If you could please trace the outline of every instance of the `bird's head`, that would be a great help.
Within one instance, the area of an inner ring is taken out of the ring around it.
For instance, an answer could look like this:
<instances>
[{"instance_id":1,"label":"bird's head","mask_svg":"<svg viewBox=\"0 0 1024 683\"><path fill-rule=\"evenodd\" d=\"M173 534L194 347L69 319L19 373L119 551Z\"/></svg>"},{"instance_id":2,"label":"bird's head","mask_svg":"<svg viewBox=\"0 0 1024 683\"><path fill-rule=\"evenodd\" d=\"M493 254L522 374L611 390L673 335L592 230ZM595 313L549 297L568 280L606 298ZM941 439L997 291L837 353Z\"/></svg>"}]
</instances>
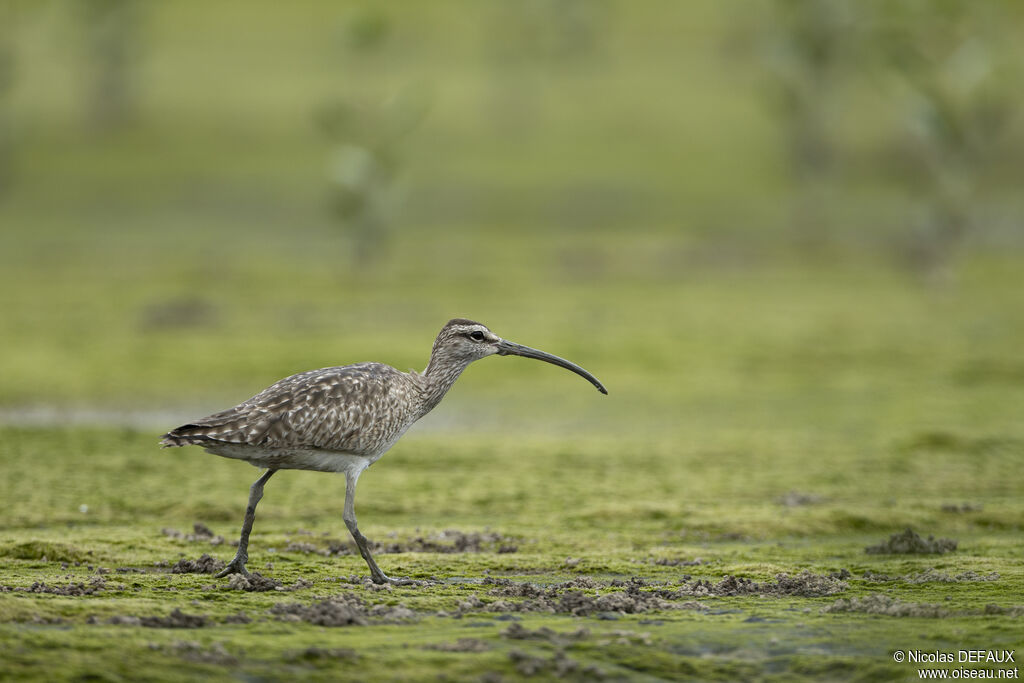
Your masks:
<instances>
[{"instance_id":1,"label":"bird's head","mask_svg":"<svg viewBox=\"0 0 1024 683\"><path fill-rule=\"evenodd\" d=\"M591 374L576 364L551 354L502 339L481 323L457 317L447 322L438 335L434 343L431 360L431 364L449 364L463 367L476 360L492 355L515 355L544 361L567 369L587 379L603 394L607 394L605 387Z\"/></svg>"}]
</instances>

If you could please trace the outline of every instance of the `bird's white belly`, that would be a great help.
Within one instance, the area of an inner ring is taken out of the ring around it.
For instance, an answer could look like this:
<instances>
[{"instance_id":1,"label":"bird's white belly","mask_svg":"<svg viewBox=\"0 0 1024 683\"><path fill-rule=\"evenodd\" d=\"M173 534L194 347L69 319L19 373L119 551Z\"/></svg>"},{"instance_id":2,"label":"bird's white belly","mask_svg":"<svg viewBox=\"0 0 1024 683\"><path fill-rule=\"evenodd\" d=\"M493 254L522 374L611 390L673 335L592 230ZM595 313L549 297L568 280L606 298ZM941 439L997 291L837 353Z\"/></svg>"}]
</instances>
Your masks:
<instances>
[{"instance_id":1,"label":"bird's white belly","mask_svg":"<svg viewBox=\"0 0 1024 683\"><path fill-rule=\"evenodd\" d=\"M259 468L308 470L326 472L361 472L380 457L383 453L370 457L360 455L309 448L266 448L235 444L225 444L206 448L208 452L222 457L243 460Z\"/></svg>"}]
</instances>

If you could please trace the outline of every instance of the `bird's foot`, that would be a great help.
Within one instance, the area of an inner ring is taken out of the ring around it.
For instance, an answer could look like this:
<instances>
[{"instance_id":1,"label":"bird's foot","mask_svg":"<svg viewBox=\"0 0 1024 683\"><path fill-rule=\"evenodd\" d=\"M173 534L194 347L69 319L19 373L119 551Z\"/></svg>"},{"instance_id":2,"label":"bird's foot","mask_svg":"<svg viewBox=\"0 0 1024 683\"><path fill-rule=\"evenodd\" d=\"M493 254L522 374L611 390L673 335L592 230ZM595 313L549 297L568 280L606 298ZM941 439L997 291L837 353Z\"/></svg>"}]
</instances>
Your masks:
<instances>
[{"instance_id":1,"label":"bird's foot","mask_svg":"<svg viewBox=\"0 0 1024 683\"><path fill-rule=\"evenodd\" d=\"M245 567L247 559L242 559L236 556L225 568L216 575L216 578L223 578L233 574L240 574L246 577L251 575Z\"/></svg>"},{"instance_id":2,"label":"bird's foot","mask_svg":"<svg viewBox=\"0 0 1024 683\"><path fill-rule=\"evenodd\" d=\"M421 585L422 582L407 578L401 577L390 577L382 573L371 575L371 580L376 584L387 584L401 586Z\"/></svg>"}]
</instances>

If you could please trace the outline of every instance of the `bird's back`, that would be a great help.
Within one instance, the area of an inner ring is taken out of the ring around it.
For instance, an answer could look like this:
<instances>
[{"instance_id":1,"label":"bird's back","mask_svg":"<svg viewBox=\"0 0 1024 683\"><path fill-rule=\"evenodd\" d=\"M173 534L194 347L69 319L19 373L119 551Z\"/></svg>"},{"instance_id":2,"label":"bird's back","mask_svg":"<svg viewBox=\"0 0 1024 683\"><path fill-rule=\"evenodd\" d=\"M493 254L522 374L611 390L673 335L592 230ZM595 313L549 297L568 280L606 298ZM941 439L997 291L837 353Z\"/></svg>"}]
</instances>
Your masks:
<instances>
[{"instance_id":1,"label":"bird's back","mask_svg":"<svg viewBox=\"0 0 1024 683\"><path fill-rule=\"evenodd\" d=\"M359 363L346 366L325 368L297 374L283 379L258 394L234 407L188 423L164 435L162 443L165 447L200 445L216 453L222 447L247 450L280 451L307 449L359 455L374 458L386 451L419 416L418 407L419 396L410 377L387 365L376 363Z\"/></svg>"}]
</instances>

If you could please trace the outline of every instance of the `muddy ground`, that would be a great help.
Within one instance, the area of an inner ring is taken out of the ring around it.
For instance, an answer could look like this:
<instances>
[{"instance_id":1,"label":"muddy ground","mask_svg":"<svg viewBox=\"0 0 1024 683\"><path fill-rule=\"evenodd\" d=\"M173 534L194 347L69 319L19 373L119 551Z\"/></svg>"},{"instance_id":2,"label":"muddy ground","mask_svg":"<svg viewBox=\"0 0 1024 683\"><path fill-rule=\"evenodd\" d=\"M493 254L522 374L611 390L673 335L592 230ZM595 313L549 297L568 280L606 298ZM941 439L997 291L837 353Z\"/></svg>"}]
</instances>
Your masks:
<instances>
[{"instance_id":1,"label":"muddy ground","mask_svg":"<svg viewBox=\"0 0 1024 683\"><path fill-rule=\"evenodd\" d=\"M197 523L190 535L154 530L146 535L157 546L172 540L183 554L109 568L76 545L54 542L33 547L24 543L5 547L7 573L21 578L0 585L3 636L16 654L4 665L10 675L47 670L57 679L88 675L111 680L129 672L120 661L76 655L74 668L41 659L25 646L26 628L46 636L52 647L78 652L79 643L113 639L117 651L162 667L152 680L177 680L202 670L225 676L294 672L314 678L323 675L388 679L394 672L413 678L439 656L471 679L493 681L530 677L582 680L747 676L766 667L810 667L819 675L838 679L854 674L835 662L859 660L858 670L897 675L903 670L871 652L901 631L900 622L926 620L930 632L998 626L993 639L1005 645L1020 632L1024 605L1009 598L1008 581L988 560L967 556L935 566L922 564L915 544L894 546L885 559L865 562L877 552L831 546L830 556L846 554L849 564L825 571L774 571L750 562L760 547L737 541L703 544L704 559L653 560L644 554L604 559L601 572L586 569L596 557L543 567L543 557L531 556L527 575L504 566L506 536L493 532L449 530L390 539L385 557L413 553L420 565L442 575L418 575L414 586L377 586L347 554L312 552L289 546L260 572L214 579L229 554L231 543L215 542L212 523ZM858 614L873 617L840 642L828 634ZM450 557L448 568L474 567L482 576L448 575L435 561ZM443 538L449 542L442 550L419 551ZM987 597L972 596L976 586L985 586ZM784 566L777 548L770 566ZM1009 584L1019 582L1019 570L1010 570ZM534 538L518 537L525 547L535 546ZM41 553L79 559L54 561ZM324 538L315 547L327 548L332 541ZM283 533L281 539L312 533Z\"/></svg>"},{"instance_id":2,"label":"muddy ground","mask_svg":"<svg viewBox=\"0 0 1024 683\"><path fill-rule=\"evenodd\" d=\"M791 413L783 406L751 434L734 430L732 416L677 433L668 421L646 438L538 436L520 440L481 434L421 433L389 454L361 477L356 513L385 573L414 580L409 586L374 585L342 522L343 480L318 473L284 472L269 482L255 518L247 576L215 577L232 557L253 469L200 451L159 451L152 433L118 428L0 428L0 458L7 476L0 481L0 678L63 681L297 679L320 680L519 680L903 680L915 669L892 658L895 650L1015 649L1024 639L1024 573L1019 560L1024 490L1012 473L1024 465L1023 441L995 425L942 430L883 426L860 440L827 439L806 421L806 401Z\"/></svg>"}]
</instances>

